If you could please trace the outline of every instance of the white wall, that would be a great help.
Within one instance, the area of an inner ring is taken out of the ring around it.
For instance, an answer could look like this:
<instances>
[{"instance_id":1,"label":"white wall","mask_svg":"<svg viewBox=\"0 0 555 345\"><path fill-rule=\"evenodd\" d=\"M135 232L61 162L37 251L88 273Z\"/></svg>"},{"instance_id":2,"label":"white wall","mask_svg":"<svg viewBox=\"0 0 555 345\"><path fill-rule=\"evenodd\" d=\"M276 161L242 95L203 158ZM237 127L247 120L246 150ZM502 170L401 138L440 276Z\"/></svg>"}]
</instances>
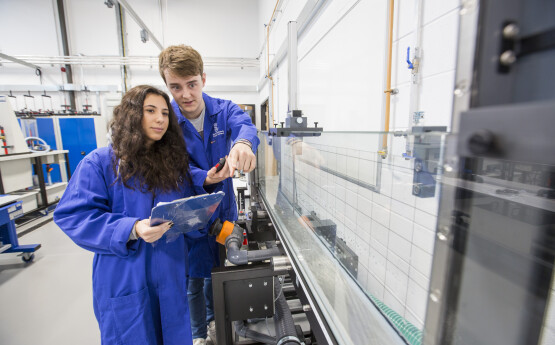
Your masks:
<instances>
[{"instance_id":1,"label":"white wall","mask_svg":"<svg viewBox=\"0 0 555 345\"><path fill-rule=\"evenodd\" d=\"M53 1L35 0L24 1L10 0L5 0L0 2L0 24L2 27L2 37L0 49L2 53L11 55L15 54L28 55L36 54L39 51L46 55L58 55L61 51L57 43L56 20L54 14ZM41 23L41 25L21 25L25 23ZM35 29L30 29L29 26L35 26Z\"/></svg>"},{"instance_id":2,"label":"white wall","mask_svg":"<svg viewBox=\"0 0 555 345\"><path fill-rule=\"evenodd\" d=\"M110 9L101 1L77 0L64 1L66 16L65 15L70 48L70 52L74 55L82 54L87 55L109 55L114 56L118 55L118 38L116 33L116 17L114 13L114 9Z\"/></svg>"},{"instance_id":3,"label":"white wall","mask_svg":"<svg viewBox=\"0 0 555 345\"><path fill-rule=\"evenodd\" d=\"M379 130L383 127L382 120L383 87L385 68L384 62L386 10L385 2L348 0L350 1L334 1L330 3L327 10L320 17L300 46L300 85L300 105L305 108L308 116L328 130L366 130ZM323 98L327 102L320 102Z\"/></svg>"}]
</instances>

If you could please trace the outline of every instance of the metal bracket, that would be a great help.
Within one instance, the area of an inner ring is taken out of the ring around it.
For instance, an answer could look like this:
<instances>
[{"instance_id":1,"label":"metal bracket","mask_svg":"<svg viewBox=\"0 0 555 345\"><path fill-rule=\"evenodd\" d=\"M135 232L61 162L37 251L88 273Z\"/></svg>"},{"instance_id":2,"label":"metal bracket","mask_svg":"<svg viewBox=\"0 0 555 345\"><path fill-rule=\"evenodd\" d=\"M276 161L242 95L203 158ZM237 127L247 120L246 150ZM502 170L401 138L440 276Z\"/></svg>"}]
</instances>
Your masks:
<instances>
[{"instance_id":1,"label":"metal bracket","mask_svg":"<svg viewBox=\"0 0 555 345\"><path fill-rule=\"evenodd\" d=\"M144 29L143 28L140 32L141 40L144 44L145 43L149 40L149 36L147 31Z\"/></svg>"},{"instance_id":2,"label":"metal bracket","mask_svg":"<svg viewBox=\"0 0 555 345\"><path fill-rule=\"evenodd\" d=\"M515 62L516 64L518 58L535 53L551 49L555 49L555 27L541 32L523 37L519 37L520 29L516 22L512 21L505 21L502 26L502 31L498 65L498 72L504 74L510 73L510 68Z\"/></svg>"},{"instance_id":3,"label":"metal bracket","mask_svg":"<svg viewBox=\"0 0 555 345\"><path fill-rule=\"evenodd\" d=\"M295 342L299 344L303 343L296 337L292 336L291 336L288 336L281 338L277 343L276 345L280 345L292 342Z\"/></svg>"},{"instance_id":4,"label":"metal bracket","mask_svg":"<svg viewBox=\"0 0 555 345\"><path fill-rule=\"evenodd\" d=\"M141 28L141 29L147 33L147 40L150 38L153 42L160 50L164 49L162 45L142 20L129 4L126 0L111 0L117 2L128 12L135 21ZM141 41L142 39L144 43L145 42L147 41L143 40L143 34L141 30Z\"/></svg>"}]
</instances>

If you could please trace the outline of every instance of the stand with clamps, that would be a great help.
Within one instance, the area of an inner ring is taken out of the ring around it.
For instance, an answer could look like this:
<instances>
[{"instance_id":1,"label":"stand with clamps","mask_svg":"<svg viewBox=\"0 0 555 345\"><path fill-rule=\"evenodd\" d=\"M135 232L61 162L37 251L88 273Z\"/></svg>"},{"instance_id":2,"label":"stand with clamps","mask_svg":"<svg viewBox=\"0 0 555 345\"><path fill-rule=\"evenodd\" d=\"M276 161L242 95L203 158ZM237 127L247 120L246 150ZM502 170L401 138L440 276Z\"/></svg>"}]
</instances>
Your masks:
<instances>
[{"instance_id":1,"label":"stand with clamps","mask_svg":"<svg viewBox=\"0 0 555 345\"><path fill-rule=\"evenodd\" d=\"M289 112L288 116L285 122L280 122L282 127L278 127L276 122L274 124L274 128L270 128L268 132L270 136L284 137L293 136L297 137L314 136L320 136L323 131L323 127L318 127L318 122L314 122L314 127L308 127L307 122L307 118L302 115L302 110L294 110Z\"/></svg>"},{"instance_id":2,"label":"stand with clamps","mask_svg":"<svg viewBox=\"0 0 555 345\"><path fill-rule=\"evenodd\" d=\"M83 104L83 114L91 114L90 110L92 107L92 105L87 104Z\"/></svg>"},{"instance_id":3,"label":"stand with clamps","mask_svg":"<svg viewBox=\"0 0 555 345\"><path fill-rule=\"evenodd\" d=\"M42 246L39 244L19 245L15 224L15 219L16 219L23 215L22 201L17 201L15 196L9 195L0 195L0 253L7 253L22 252L22 260L25 262L31 262L34 258L34 252Z\"/></svg>"},{"instance_id":4,"label":"stand with clamps","mask_svg":"<svg viewBox=\"0 0 555 345\"><path fill-rule=\"evenodd\" d=\"M71 110L71 105L61 104L63 105L59 105L63 108L62 112L63 114L67 114L71 115L76 113L75 112L72 108Z\"/></svg>"}]
</instances>

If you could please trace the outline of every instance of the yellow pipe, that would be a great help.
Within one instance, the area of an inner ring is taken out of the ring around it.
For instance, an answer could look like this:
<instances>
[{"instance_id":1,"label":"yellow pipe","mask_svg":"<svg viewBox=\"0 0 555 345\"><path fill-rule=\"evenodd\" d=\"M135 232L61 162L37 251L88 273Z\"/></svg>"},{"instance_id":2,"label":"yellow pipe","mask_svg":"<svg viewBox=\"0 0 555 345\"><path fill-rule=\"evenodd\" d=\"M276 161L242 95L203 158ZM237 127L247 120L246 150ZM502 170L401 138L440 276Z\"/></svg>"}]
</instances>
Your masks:
<instances>
[{"instance_id":1,"label":"yellow pipe","mask_svg":"<svg viewBox=\"0 0 555 345\"><path fill-rule=\"evenodd\" d=\"M270 66L270 58L269 39L269 35L270 27L272 22L278 5L280 0L277 0L271 17L269 22L267 26L267 43L266 41L267 49L267 78L269 79L271 87L271 118L272 120L270 125L269 123L269 129L273 123L274 125L274 100L273 79L271 75L269 70Z\"/></svg>"},{"instance_id":2,"label":"yellow pipe","mask_svg":"<svg viewBox=\"0 0 555 345\"><path fill-rule=\"evenodd\" d=\"M390 0L389 10L389 30L388 37L389 35L388 50L388 62L386 84L386 90L383 92L386 93L385 116L384 132L389 132L390 114L390 104L391 94L393 90L391 88L391 81L392 59L392 51L393 31L394 9L394 0ZM387 154L388 136L385 134L383 134L382 149L379 153L384 159Z\"/></svg>"},{"instance_id":3,"label":"yellow pipe","mask_svg":"<svg viewBox=\"0 0 555 345\"><path fill-rule=\"evenodd\" d=\"M267 28L267 61L268 59L267 66L267 78L269 79L271 88L271 119L271 123L269 127L269 129L273 123L274 125L274 94L273 85L274 87L273 79L269 72L269 25Z\"/></svg>"}]
</instances>

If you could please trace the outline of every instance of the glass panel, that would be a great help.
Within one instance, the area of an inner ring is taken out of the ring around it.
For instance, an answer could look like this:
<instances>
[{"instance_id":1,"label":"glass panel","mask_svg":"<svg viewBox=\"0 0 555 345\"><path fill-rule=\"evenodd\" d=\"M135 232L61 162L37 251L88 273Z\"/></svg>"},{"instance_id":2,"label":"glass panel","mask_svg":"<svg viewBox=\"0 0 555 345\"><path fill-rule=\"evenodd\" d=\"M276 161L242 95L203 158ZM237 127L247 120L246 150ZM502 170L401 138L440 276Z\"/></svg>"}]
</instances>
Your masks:
<instances>
[{"instance_id":1,"label":"glass panel","mask_svg":"<svg viewBox=\"0 0 555 345\"><path fill-rule=\"evenodd\" d=\"M554 258L555 228L555 170L553 166L484 158L470 158L450 159L442 180L442 199L438 227L442 240L438 243L439 247L446 246L448 255L434 257L434 269L447 265L443 291L444 303L439 332L433 329L434 322L430 322L430 334L441 334L441 338L434 341L438 344L539 344L541 337L550 337L551 329L541 329L550 322L546 316L549 297L552 293L551 284Z\"/></svg>"},{"instance_id":2,"label":"glass panel","mask_svg":"<svg viewBox=\"0 0 555 345\"><path fill-rule=\"evenodd\" d=\"M286 242L339 344L420 344L426 307L437 213L441 154L444 140L444 133L429 133L408 136L402 133L358 132L326 132L314 137L274 137L261 132L258 154L259 189L280 232ZM384 136L390 151L382 159Z\"/></svg>"}]
</instances>

